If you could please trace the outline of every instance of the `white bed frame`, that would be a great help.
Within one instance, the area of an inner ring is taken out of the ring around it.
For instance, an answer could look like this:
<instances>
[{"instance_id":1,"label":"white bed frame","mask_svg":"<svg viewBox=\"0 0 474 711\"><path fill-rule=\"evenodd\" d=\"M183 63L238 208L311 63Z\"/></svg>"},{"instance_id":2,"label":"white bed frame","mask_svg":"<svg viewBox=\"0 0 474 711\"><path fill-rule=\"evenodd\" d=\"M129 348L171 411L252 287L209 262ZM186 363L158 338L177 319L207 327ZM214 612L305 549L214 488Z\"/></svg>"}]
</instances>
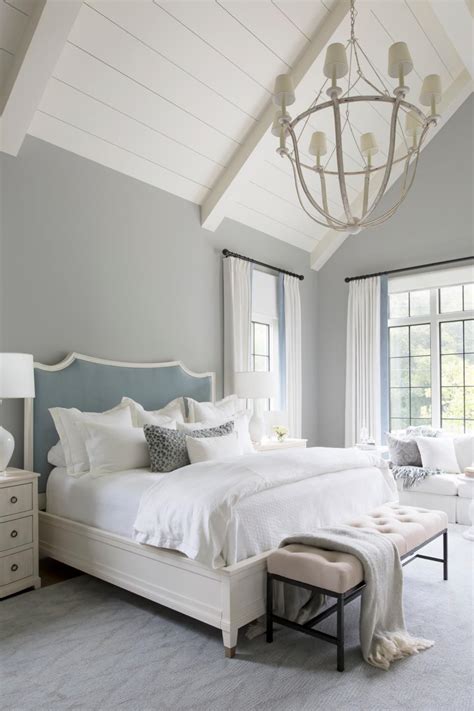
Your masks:
<instances>
[{"instance_id":1,"label":"white bed frame","mask_svg":"<svg viewBox=\"0 0 474 711\"><path fill-rule=\"evenodd\" d=\"M176 552L136 543L129 539L95 528L44 512L39 513L39 542L41 554L55 559L94 576L211 625L221 630L226 657L234 657L239 628L265 613L266 552L228 567L213 570Z\"/></svg>"},{"instance_id":2,"label":"white bed frame","mask_svg":"<svg viewBox=\"0 0 474 711\"><path fill-rule=\"evenodd\" d=\"M219 569L210 569L177 552L140 544L123 537L61 517L40 510L39 519L39 542L41 555L48 556L87 573L213 626L221 630L226 657L234 657L239 628L264 614L266 594L265 589L267 552L230 566ZM215 400L214 373L199 374L188 370L179 361L153 364L115 362L72 353L61 363L51 366L35 364L36 368L53 371L65 368L77 358L93 362L124 367L161 367L179 365L189 374L198 377L212 377L212 395ZM25 403L25 469L33 469L33 403L28 399Z\"/></svg>"}]
</instances>

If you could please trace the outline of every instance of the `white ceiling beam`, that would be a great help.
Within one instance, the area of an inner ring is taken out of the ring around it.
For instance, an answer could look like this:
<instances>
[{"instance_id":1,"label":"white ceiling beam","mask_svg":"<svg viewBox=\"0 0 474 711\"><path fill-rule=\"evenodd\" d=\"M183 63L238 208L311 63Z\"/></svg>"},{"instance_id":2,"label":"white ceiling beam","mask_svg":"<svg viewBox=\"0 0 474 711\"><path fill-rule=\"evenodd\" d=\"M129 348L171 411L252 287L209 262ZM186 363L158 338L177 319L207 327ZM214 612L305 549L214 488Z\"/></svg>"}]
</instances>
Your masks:
<instances>
[{"instance_id":1,"label":"white ceiling beam","mask_svg":"<svg viewBox=\"0 0 474 711\"><path fill-rule=\"evenodd\" d=\"M222 173L201 207L201 223L204 228L215 231L225 216L225 206L238 179L243 177L248 167L250 159L258 153L259 145L272 124L276 108L270 100L258 121L251 130ZM294 85L296 89L326 46L348 13L349 7L349 0L339 0L332 12L328 14L324 21L293 68L291 73Z\"/></svg>"},{"instance_id":2,"label":"white ceiling beam","mask_svg":"<svg viewBox=\"0 0 474 711\"><path fill-rule=\"evenodd\" d=\"M439 106L441 121L435 129L431 129L427 134L422 150L423 151L429 143L437 134L473 91L473 83L468 71L464 70L445 92ZM341 233L332 230L328 230L312 251L310 258L312 269L319 271L341 245L349 235L347 232ZM360 211L362 204L362 196L359 196L352 206L355 212ZM401 172L401 167L397 172L392 174L389 186L395 183ZM415 179L412 190L416 192L417 179ZM358 239L356 234L352 239ZM419 161L423 161L422 155Z\"/></svg>"},{"instance_id":3,"label":"white ceiling beam","mask_svg":"<svg viewBox=\"0 0 474 711\"><path fill-rule=\"evenodd\" d=\"M455 2L446 2L446 0L431 0L431 6L442 26L455 48L461 60L464 64L472 77L474 77L474 54L473 50L474 42L474 20L467 3L463 0L458 0Z\"/></svg>"},{"instance_id":4,"label":"white ceiling beam","mask_svg":"<svg viewBox=\"0 0 474 711\"><path fill-rule=\"evenodd\" d=\"M1 113L0 126L0 151L17 156L42 97L48 81L54 69L80 8L82 0L37 0L21 43L15 55L10 73L7 79L4 94L4 104L0 108Z\"/></svg>"}]
</instances>

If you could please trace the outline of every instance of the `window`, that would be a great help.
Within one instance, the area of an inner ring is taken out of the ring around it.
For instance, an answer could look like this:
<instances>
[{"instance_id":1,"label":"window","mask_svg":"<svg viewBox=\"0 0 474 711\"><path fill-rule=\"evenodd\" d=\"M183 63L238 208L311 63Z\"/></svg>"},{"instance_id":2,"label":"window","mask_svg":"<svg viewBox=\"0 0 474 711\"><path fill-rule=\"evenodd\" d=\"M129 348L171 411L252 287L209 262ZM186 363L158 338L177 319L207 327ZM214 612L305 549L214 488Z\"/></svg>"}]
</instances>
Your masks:
<instances>
[{"instance_id":1,"label":"window","mask_svg":"<svg viewBox=\"0 0 474 711\"><path fill-rule=\"evenodd\" d=\"M402 291L392 287L389 297L389 405L391 430L402 429L410 425L431 425L455 432L474 431L474 286L471 282L437 287L429 284L430 288L407 289ZM418 275L419 286L423 286L423 275ZM405 280L405 285L409 286L409 279L404 276ZM432 278L436 275L425 275Z\"/></svg>"},{"instance_id":2,"label":"window","mask_svg":"<svg viewBox=\"0 0 474 711\"><path fill-rule=\"evenodd\" d=\"M251 321L251 368L255 371L271 371L270 363L271 361L270 354L270 340L271 328L269 323L261 323L257 321Z\"/></svg>"},{"instance_id":3,"label":"window","mask_svg":"<svg viewBox=\"0 0 474 711\"><path fill-rule=\"evenodd\" d=\"M441 365L441 426L451 431L464 432L474 430L474 320L459 321L440 322Z\"/></svg>"},{"instance_id":4,"label":"window","mask_svg":"<svg viewBox=\"0 0 474 711\"><path fill-rule=\"evenodd\" d=\"M251 323L250 366L253 371L272 371L278 380L278 320L277 297L277 279L274 275L254 269L252 281L252 314ZM278 401L272 399L265 402L265 409L269 410L276 409Z\"/></svg>"}]
</instances>

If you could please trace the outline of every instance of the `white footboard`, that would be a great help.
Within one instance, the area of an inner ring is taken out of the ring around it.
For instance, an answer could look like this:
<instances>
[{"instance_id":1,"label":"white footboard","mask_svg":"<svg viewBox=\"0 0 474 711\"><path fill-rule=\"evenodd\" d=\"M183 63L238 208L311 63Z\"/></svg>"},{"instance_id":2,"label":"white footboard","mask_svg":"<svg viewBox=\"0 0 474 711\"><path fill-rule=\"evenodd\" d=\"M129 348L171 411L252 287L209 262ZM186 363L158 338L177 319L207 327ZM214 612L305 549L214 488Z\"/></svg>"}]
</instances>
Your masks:
<instances>
[{"instance_id":1,"label":"white footboard","mask_svg":"<svg viewBox=\"0 0 474 711\"><path fill-rule=\"evenodd\" d=\"M192 617L222 630L226 656L233 656L237 642L238 629L263 614L265 609L265 591L266 553L222 569L212 570L176 552L139 544L125 538L51 514L40 512L39 525L40 553L72 566L82 571Z\"/></svg>"}]
</instances>

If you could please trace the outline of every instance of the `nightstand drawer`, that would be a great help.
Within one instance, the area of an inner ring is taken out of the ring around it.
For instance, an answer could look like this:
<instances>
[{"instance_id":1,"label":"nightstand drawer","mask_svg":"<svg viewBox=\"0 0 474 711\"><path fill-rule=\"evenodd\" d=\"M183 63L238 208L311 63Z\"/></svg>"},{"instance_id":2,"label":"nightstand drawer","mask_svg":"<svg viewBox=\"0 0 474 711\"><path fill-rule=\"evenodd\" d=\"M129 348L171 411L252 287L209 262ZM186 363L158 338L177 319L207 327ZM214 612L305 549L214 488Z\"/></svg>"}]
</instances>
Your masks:
<instances>
[{"instance_id":1,"label":"nightstand drawer","mask_svg":"<svg viewBox=\"0 0 474 711\"><path fill-rule=\"evenodd\" d=\"M31 510L33 505L33 487L31 483L27 483L8 487L0 488L0 516L9 515Z\"/></svg>"},{"instance_id":2,"label":"nightstand drawer","mask_svg":"<svg viewBox=\"0 0 474 711\"><path fill-rule=\"evenodd\" d=\"M0 585L6 585L33 575L33 549L27 549L27 550L9 555L0 558Z\"/></svg>"},{"instance_id":3,"label":"nightstand drawer","mask_svg":"<svg viewBox=\"0 0 474 711\"><path fill-rule=\"evenodd\" d=\"M6 522L0 523L0 551L3 551L30 543L33 541L33 516L27 516L22 518Z\"/></svg>"}]
</instances>

